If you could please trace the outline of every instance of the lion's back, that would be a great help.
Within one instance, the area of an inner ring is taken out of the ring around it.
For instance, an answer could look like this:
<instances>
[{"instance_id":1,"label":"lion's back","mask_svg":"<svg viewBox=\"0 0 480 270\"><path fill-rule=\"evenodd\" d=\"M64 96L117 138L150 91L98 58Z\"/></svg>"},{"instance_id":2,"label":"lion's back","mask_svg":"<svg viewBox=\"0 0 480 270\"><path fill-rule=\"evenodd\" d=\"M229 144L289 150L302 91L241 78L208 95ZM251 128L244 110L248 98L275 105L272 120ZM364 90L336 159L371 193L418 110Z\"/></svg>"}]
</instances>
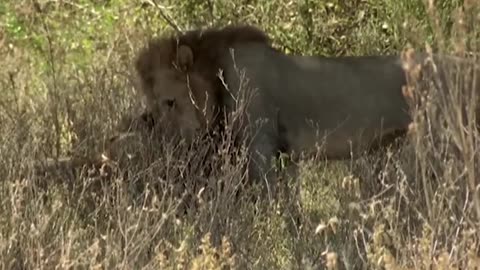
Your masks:
<instances>
[{"instance_id":1,"label":"lion's back","mask_svg":"<svg viewBox=\"0 0 480 270\"><path fill-rule=\"evenodd\" d=\"M343 141L366 129L376 133L381 125L394 129L402 129L411 121L408 111L408 105L402 96L402 87L405 83L405 76L398 56L340 57L292 56L260 44L251 43L233 46L233 54L229 53L225 55L223 61L224 74L231 92L238 97L245 93L243 77L237 73L245 71L248 87L255 89L253 98L249 103L248 112L251 119L268 118L284 130L290 145L310 145L309 141L317 140L315 129L330 133Z\"/></svg>"}]
</instances>

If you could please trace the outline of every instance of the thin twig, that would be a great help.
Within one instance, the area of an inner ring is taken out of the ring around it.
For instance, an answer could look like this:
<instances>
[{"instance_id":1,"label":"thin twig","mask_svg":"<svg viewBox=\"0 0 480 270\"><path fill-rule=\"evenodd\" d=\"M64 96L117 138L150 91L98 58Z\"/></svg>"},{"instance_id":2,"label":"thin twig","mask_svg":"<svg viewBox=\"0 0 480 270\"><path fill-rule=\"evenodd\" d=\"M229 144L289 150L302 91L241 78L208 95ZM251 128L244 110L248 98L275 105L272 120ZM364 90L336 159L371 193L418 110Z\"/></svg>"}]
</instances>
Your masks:
<instances>
[{"instance_id":1,"label":"thin twig","mask_svg":"<svg viewBox=\"0 0 480 270\"><path fill-rule=\"evenodd\" d=\"M157 3L151 0L145 0L145 2L157 8L158 9L161 16L175 31L179 33L183 33L183 30L179 27L177 23L174 22L173 18L172 18L165 13L164 10L165 7L163 6L158 5Z\"/></svg>"}]
</instances>

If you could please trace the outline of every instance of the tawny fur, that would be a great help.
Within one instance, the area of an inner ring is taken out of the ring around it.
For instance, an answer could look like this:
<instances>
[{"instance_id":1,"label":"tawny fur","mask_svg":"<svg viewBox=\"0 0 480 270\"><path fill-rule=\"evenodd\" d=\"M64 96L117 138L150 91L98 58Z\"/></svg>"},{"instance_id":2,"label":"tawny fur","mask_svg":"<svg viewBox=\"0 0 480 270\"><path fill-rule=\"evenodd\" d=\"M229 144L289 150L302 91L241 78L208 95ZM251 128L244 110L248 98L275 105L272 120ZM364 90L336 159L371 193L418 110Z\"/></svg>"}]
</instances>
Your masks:
<instances>
[{"instance_id":1,"label":"tawny fur","mask_svg":"<svg viewBox=\"0 0 480 270\"><path fill-rule=\"evenodd\" d=\"M182 45L188 46L193 51L193 65L190 70L186 70L183 72L195 72L208 82L215 82L215 89L210 89L217 93L222 87L221 82L217 76L221 56L229 47L241 43L256 42L270 45L270 38L261 30L255 27L247 25L230 25L222 28L210 28L203 30L199 29L189 31L183 34L157 38L150 40L145 48L141 50L136 60L136 69L141 79L145 83L152 79L153 74L159 70L164 69L175 69L177 64L177 48Z\"/></svg>"}]
</instances>

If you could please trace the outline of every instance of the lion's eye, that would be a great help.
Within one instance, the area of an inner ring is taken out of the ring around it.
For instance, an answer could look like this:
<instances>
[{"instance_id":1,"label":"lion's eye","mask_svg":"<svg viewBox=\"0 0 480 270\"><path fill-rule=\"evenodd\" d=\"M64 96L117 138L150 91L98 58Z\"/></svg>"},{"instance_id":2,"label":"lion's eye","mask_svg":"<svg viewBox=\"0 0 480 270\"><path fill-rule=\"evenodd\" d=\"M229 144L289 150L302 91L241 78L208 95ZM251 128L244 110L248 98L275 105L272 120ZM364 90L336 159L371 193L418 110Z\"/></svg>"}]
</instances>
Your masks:
<instances>
[{"instance_id":1,"label":"lion's eye","mask_svg":"<svg viewBox=\"0 0 480 270\"><path fill-rule=\"evenodd\" d=\"M175 103L175 100L173 99L168 99L163 102L167 105L167 106L171 108L174 107Z\"/></svg>"},{"instance_id":2,"label":"lion's eye","mask_svg":"<svg viewBox=\"0 0 480 270\"><path fill-rule=\"evenodd\" d=\"M141 119L147 124L148 128L154 128L152 127L156 124L155 123L154 117L151 112L145 112L141 114Z\"/></svg>"}]
</instances>

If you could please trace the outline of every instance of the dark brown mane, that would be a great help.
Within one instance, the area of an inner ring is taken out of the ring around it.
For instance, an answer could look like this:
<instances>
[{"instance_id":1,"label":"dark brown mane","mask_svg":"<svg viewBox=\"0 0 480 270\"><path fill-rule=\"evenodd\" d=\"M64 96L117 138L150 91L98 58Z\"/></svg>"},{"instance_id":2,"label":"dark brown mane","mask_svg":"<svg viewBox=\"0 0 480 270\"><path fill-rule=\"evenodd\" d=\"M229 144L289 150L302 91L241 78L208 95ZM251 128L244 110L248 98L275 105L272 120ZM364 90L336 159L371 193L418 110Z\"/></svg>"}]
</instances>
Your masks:
<instances>
[{"instance_id":1,"label":"dark brown mane","mask_svg":"<svg viewBox=\"0 0 480 270\"><path fill-rule=\"evenodd\" d=\"M231 25L221 28L213 28L192 30L180 35L174 35L152 39L140 53L136 61L136 68L142 80L148 81L151 74L156 71L163 68L172 69L177 57L177 48L182 45L186 45L193 51L193 66L189 72L193 71L199 74L208 81L215 82L219 79L216 76L218 72L220 54L236 43L255 42L264 43L270 45L270 39L265 33L256 27L245 25Z\"/></svg>"}]
</instances>

